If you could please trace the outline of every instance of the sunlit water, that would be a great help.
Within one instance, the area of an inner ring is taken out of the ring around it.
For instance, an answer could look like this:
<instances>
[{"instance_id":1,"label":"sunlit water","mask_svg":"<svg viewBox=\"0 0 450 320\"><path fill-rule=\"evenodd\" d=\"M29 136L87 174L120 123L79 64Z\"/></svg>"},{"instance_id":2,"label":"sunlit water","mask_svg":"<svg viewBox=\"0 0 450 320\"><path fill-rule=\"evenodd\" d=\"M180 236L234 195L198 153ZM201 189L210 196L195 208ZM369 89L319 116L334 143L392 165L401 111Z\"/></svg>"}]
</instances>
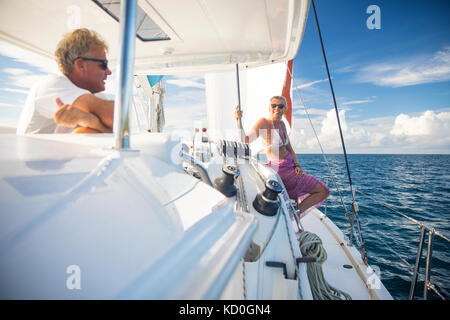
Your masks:
<instances>
[{"instance_id":1,"label":"sunlit water","mask_svg":"<svg viewBox=\"0 0 450 320\"><path fill-rule=\"evenodd\" d=\"M370 264L379 267L382 281L395 299L408 299L412 276L412 269L398 256L401 256L412 268L415 264L420 236L420 227L398 213L400 212L436 230L450 239L450 155L348 155L351 180L357 191L356 197L360 210L359 214L362 232ZM330 172L322 155L298 154L297 158L305 171L328 183L331 193L326 206L326 213L346 235L350 238L350 225L346 217L338 191L333 182ZM450 296L450 243L435 235L432 242L431 282L447 300ZM327 159L348 210L351 212L351 196L344 155L326 155ZM428 240L428 233L425 240L420 269L420 275L415 292L415 299L421 299L423 295L423 280L425 275L426 255ZM441 299L434 292L428 291L428 299ZM398 212L394 212L382 204L385 204ZM319 208L325 212L325 205Z\"/></svg>"}]
</instances>

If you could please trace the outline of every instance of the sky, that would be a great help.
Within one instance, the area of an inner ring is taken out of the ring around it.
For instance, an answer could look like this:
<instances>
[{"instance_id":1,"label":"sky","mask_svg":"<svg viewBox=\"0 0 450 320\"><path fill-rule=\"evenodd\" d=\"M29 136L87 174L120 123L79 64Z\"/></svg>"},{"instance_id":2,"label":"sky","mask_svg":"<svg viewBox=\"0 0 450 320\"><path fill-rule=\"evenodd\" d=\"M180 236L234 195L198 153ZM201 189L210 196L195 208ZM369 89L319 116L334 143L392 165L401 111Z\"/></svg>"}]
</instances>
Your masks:
<instances>
[{"instance_id":1,"label":"sky","mask_svg":"<svg viewBox=\"0 0 450 320\"><path fill-rule=\"evenodd\" d=\"M347 153L392 153L401 154L450 153L450 19L450 0L390 0L376 1L354 0L316 0L316 6L337 103ZM336 117L312 8L311 6L302 43L294 60L293 103L293 126L291 140L296 153L320 153L322 148L325 153L342 153L342 148L337 127ZM54 63L1 42L0 50L0 126L15 127L30 86L40 77L56 69ZM205 80L202 75L187 76L168 76L163 79L166 88L165 103L166 131L191 130L196 122L206 120ZM115 77L107 82L107 94L113 94ZM305 107L309 116L310 122L306 116Z\"/></svg>"},{"instance_id":2,"label":"sky","mask_svg":"<svg viewBox=\"0 0 450 320\"><path fill-rule=\"evenodd\" d=\"M344 134L346 148L349 153L450 153L450 27L450 1L403 1L399 0L381 1L343 1L321 0L315 2L318 16ZM341 144L338 137L334 108L312 9L311 7L303 41L294 62L294 72L295 82L300 89L295 92L294 98L299 91L317 124L316 130L324 148L333 152ZM367 22L374 13L366 11L372 4L379 7L379 29L368 29ZM315 149L313 139L306 132L298 146L307 150ZM308 131L301 112L304 108L298 108L297 127Z\"/></svg>"}]
</instances>

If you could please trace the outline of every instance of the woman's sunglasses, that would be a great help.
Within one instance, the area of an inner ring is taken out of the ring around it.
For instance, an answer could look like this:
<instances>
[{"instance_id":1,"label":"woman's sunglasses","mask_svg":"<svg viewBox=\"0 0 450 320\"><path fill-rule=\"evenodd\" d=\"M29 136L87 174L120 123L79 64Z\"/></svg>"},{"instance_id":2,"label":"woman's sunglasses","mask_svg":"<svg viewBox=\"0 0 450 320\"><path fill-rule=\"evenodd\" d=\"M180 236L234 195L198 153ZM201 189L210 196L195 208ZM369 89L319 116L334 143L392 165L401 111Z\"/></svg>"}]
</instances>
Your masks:
<instances>
[{"instance_id":1,"label":"woman's sunglasses","mask_svg":"<svg viewBox=\"0 0 450 320\"><path fill-rule=\"evenodd\" d=\"M83 59L83 60L87 60L100 62L102 63L101 66L102 69L105 70L108 68L108 60L99 59L93 58L81 57L77 57Z\"/></svg>"},{"instance_id":2,"label":"woman's sunglasses","mask_svg":"<svg viewBox=\"0 0 450 320\"><path fill-rule=\"evenodd\" d=\"M284 108L284 104L271 104L271 106L274 110L277 106L279 109L283 109Z\"/></svg>"}]
</instances>

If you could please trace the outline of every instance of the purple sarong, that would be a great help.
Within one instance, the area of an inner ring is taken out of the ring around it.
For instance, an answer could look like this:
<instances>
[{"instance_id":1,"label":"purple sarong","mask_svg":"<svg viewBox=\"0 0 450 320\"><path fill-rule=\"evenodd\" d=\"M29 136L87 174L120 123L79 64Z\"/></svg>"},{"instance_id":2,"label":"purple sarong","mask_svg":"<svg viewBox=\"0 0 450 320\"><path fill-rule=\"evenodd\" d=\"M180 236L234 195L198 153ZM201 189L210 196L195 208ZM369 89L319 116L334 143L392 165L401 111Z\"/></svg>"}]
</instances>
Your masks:
<instances>
[{"instance_id":1,"label":"purple sarong","mask_svg":"<svg viewBox=\"0 0 450 320\"><path fill-rule=\"evenodd\" d=\"M309 196L311 191L316 187L318 183L320 184L328 190L329 190L328 186L323 182L308 174L304 174L303 176L299 177L296 176L294 168L294 162L292 157L289 152L284 159L276 160L269 160L269 166L278 173L281 178L290 198L296 200L298 204L304 199ZM325 199L312 207L306 210L300 214L300 218L306 215L310 210L310 209L319 207L326 199Z\"/></svg>"}]
</instances>

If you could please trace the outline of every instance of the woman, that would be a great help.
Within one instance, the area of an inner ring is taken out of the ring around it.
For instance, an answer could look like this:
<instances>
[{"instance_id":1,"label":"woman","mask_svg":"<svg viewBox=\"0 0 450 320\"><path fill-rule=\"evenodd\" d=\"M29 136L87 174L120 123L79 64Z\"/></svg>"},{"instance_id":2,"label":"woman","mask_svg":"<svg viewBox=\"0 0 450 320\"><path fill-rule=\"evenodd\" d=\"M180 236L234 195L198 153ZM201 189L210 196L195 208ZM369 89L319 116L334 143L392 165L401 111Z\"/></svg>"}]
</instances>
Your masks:
<instances>
[{"instance_id":1,"label":"woman","mask_svg":"<svg viewBox=\"0 0 450 320\"><path fill-rule=\"evenodd\" d=\"M329 188L325 184L314 177L304 172L298 162L294 151L290 143L285 124L282 120L286 107L286 101L284 97L280 96L275 96L270 99L269 111L270 113L270 119L260 118L251 130L248 135L244 133L246 143L250 143L261 136L266 147L269 160L269 166L278 172L288 192L290 198L296 200L299 204L298 206L300 218L306 215L308 209L320 206L329 195ZM243 130L240 126L240 119L243 113L236 108L235 115L239 128Z\"/></svg>"}]
</instances>

